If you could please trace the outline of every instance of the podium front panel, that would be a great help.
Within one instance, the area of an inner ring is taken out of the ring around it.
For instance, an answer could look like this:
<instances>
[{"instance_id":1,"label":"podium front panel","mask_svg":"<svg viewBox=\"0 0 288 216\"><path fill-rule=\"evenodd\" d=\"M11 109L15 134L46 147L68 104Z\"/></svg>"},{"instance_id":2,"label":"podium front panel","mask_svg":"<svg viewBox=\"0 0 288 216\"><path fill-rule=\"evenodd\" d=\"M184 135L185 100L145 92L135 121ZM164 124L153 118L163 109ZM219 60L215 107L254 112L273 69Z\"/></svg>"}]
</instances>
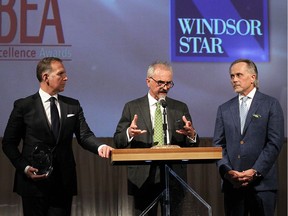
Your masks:
<instances>
[{"instance_id":1,"label":"podium front panel","mask_svg":"<svg viewBox=\"0 0 288 216\"><path fill-rule=\"evenodd\" d=\"M189 147L187 148L158 148L154 149L148 148L138 148L116 149L112 150L111 161L112 165L118 165L139 164L144 164L155 161L161 161L173 163L211 163L216 161L222 158L222 147Z\"/></svg>"}]
</instances>

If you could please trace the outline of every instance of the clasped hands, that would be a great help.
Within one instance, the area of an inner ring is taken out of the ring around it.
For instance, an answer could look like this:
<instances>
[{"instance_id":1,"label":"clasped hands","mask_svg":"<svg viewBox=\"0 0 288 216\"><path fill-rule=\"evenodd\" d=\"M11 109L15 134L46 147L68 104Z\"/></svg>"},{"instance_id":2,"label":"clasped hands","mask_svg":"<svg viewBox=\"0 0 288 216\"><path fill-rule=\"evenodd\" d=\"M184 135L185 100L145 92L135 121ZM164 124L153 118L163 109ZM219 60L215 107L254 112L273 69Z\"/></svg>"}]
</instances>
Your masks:
<instances>
[{"instance_id":1,"label":"clasped hands","mask_svg":"<svg viewBox=\"0 0 288 216\"><path fill-rule=\"evenodd\" d=\"M241 172L233 170L228 171L225 175L224 177L232 184L234 188L238 188L248 186L248 184L252 182L254 180L254 176L256 172L254 169L249 169Z\"/></svg>"},{"instance_id":2,"label":"clasped hands","mask_svg":"<svg viewBox=\"0 0 288 216\"><path fill-rule=\"evenodd\" d=\"M183 115L182 119L184 123L184 125L182 129L179 129L175 131L178 133L187 136L191 138L194 138L196 133L192 125L191 121L188 121L186 117L184 116ZM147 130L144 130L138 129L137 124L138 116L139 115L135 114L133 119L128 129L128 133L130 138L133 137L143 134L147 132Z\"/></svg>"}]
</instances>

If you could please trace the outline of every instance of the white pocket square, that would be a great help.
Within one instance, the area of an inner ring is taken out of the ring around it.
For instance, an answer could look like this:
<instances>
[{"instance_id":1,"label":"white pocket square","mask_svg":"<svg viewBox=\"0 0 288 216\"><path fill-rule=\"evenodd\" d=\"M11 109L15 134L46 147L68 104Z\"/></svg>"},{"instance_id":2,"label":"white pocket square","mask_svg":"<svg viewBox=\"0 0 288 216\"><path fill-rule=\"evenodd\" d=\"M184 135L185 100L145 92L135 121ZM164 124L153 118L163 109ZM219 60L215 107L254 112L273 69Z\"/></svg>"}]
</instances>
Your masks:
<instances>
[{"instance_id":1,"label":"white pocket square","mask_svg":"<svg viewBox=\"0 0 288 216\"><path fill-rule=\"evenodd\" d=\"M67 118L75 116L75 114L67 114Z\"/></svg>"}]
</instances>

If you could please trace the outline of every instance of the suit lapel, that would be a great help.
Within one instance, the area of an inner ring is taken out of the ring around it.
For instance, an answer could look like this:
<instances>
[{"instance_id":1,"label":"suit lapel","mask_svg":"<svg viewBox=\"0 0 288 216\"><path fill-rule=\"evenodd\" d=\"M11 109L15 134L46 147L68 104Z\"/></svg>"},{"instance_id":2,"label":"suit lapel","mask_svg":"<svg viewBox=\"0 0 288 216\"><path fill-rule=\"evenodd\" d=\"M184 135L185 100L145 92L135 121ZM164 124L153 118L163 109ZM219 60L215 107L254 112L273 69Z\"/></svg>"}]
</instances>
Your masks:
<instances>
[{"instance_id":1,"label":"suit lapel","mask_svg":"<svg viewBox=\"0 0 288 216\"><path fill-rule=\"evenodd\" d=\"M166 96L167 106L167 120L169 135L169 143L171 143L172 135L174 130L177 130L174 128L174 124L176 121L175 117L176 117L174 104L172 100L171 100L167 97Z\"/></svg>"},{"instance_id":2,"label":"suit lapel","mask_svg":"<svg viewBox=\"0 0 288 216\"><path fill-rule=\"evenodd\" d=\"M35 94L33 98L35 99L35 106L36 112L38 112L39 113L38 118L40 118L41 121L46 123L45 125L45 129L50 131L50 127L48 119L43 106L40 95L38 93L36 94Z\"/></svg>"},{"instance_id":3,"label":"suit lapel","mask_svg":"<svg viewBox=\"0 0 288 216\"><path fill-rule=\"evenodd\" d=\"M243 133L244 135L248 127L251 122L253 115L253 114L257 113L257 110L259 106L261 98L259 93L257 90L256 92L253 99L247 115L243 131Z\"/></svg>"},{"instance_id":4,"label":"suit lapel","mask_svg":"<svg viewBox=\"0 0 288 216\"><path fill-rule=\"evenodd\" d=\"M150 133L151 134L153 134L151 130L152 129L152 125L150 113L150 109L148 100L148 96L147 95L145 96L139 101L138 106L140 107L138 107L140 111L142 116L143 116L143 120L146 126L146 127Z\"/></svg>"},{"instance_id":5,"label":"suit lapel","mask_svg":"<svg viewBox=\"0 0 288 216\"><path fill-rule=\"evenodd\" d=\"M41 98L39 94L40 93L36 93L33 97L35 101L35 109L37 113L40 113L37 116L37 118L39 118L41 122L46 122L43 125L43 129L46 130L48 130L46 131L52 135L49 137L53 137L53 136L49 122L45 111L42 103Z\"/></svg>"},{"instance_id":6,"label":"suit lapel","mask_svg":"<svg viewBox=\"0 0 288 216\"><path fill-rule=\"evenodd\" d=\"M60 123L60 128L59 135L57 140L57 144L60 139L63 133L63 129L65 124L65 121L67 117L68 112L67 110L67 106L63 101L61 97L62 96L58 94L58 100L60 107L61 116Z\"/></svg>"},{"instance_id":7,"label":"suit lapel","mask_svg":"<svg viewBox=\"0 0 288 216\"><path fill-rule=\"evenodd\" d=\"M233 121L235 126L239 132L240 135L241 131L240 120L239 105L238 96L237 96L232 99L230 109L231 117Z\"/></svg>"}]
</instances>

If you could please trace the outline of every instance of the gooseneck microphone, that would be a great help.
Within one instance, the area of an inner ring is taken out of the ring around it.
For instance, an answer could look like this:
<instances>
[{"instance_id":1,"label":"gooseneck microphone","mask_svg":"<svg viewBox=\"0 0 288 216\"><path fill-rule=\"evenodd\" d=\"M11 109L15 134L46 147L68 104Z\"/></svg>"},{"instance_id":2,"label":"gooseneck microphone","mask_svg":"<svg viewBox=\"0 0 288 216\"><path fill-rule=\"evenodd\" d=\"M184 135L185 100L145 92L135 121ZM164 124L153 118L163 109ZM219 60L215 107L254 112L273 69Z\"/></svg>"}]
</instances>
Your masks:
<instances>
[{"instance_id":1,"label":"gooseneck microphone","mask_svg":"<svg viewBox=\"0 0 288 216\"><path fill-rule=\"evenodd\" d=\"M160 97L162 98L159 98L159 102L162 107L165 108L167 107L167 103L164 97Z\"/></svg>"}]
</instances>

